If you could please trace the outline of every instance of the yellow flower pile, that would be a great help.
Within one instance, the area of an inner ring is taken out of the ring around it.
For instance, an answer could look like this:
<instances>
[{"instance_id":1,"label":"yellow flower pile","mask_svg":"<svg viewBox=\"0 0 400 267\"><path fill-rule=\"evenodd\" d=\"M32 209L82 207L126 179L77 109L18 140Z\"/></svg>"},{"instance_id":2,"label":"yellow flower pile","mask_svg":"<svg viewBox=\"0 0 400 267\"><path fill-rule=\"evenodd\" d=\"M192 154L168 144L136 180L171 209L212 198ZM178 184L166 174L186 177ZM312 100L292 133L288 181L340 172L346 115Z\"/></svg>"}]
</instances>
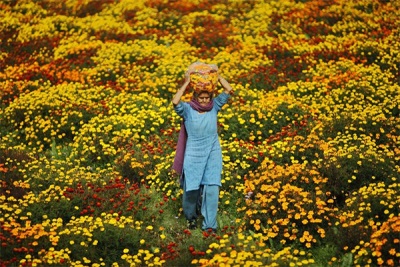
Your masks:
<instances>
[{"instance_id":1,"label":"yellow flower pile","mask_svg":"<svg viewBox=\"0 0 400 267\"><path fill-rule=\"evenodd\" d=\"M212 94L215 90L218 82L218 67L212 64L208 64L197 62L189 66L188 71L190 74L190 88L192 88L195 93L200 93L204 91Z\"/></svg>"}]
</instances>

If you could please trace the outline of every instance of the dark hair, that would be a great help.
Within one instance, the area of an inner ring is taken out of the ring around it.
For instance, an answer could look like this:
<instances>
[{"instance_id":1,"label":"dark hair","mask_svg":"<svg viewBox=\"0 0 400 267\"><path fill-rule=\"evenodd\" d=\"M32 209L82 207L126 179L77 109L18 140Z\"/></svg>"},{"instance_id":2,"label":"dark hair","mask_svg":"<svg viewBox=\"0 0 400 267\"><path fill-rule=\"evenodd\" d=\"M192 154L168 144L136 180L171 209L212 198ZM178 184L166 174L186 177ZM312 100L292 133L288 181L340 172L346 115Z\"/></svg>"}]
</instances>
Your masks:
<instances>
[{"instance_id":1,"label":"dark hair","mask_svg":"<svg viewBox=\"0 0 400 267\"><path fill-rule=\"evenodd\" d=\"M203 93L207 93L209 95L210 99L213 99L213 93L206 91L201 91L199 92L193 92L193 96L196 98L198 98L199 95Z\"/></svg>"}]
</instances>

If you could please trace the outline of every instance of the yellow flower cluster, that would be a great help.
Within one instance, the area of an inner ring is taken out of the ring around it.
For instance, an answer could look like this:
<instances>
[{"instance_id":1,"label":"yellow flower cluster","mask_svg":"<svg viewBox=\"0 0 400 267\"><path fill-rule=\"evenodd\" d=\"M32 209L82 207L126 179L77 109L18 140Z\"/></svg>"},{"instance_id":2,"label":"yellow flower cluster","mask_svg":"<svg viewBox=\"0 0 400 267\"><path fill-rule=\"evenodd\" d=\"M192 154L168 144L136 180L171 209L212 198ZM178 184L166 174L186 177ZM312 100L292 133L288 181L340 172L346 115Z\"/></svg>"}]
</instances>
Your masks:
<instances>
[{"instance_id":1,"label":"yellow flower cluster","mask_svg":"<svg viewBox=\"0 0 400 267\"><path fill-rule=\"evenodd\" d=\"M218 81L218 74L217 69L208 64L202 63L195 63L189 66L190 78L190 86L196 93L200 93L203 91L213 93L217 85Z\"/></svg>"}]
</instances>

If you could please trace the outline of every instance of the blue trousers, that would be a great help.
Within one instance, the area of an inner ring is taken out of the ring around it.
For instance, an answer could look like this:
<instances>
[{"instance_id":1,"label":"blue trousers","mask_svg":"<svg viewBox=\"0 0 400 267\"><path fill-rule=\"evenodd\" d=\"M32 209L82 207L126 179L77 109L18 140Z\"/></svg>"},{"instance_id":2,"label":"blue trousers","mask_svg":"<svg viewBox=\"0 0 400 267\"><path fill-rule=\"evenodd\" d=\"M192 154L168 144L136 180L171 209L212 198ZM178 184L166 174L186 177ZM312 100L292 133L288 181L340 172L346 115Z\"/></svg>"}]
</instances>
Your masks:
<instances>
[{"instance_id":1,"label":"blue trousers","mask_svg":"<svg viewBox=\"0 0 400 267\"><path fill-rule=\"evenodd\" d=\"M183 212L187 220L195 220L198 216L200 211L202 216L204 217L202 225L202 229L205 230L210 228L216 230L218 225L217 224L217 218L219 195L219 185L201 185L200 189L190 191L186 191L185 181L183 178L183 197L182 201L183 207Z\"/></svg>"}]
</instances>

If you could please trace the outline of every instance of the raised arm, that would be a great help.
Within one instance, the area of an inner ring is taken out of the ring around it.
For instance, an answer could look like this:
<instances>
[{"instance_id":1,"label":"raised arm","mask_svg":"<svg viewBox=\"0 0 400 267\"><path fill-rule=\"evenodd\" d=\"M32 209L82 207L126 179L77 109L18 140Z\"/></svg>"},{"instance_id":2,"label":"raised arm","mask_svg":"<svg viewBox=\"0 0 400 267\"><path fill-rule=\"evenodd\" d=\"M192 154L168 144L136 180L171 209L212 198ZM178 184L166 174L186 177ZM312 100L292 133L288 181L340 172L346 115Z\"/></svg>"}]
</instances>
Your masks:
<instances>
[{"instance_id":1,"label":"raised arm","mask_svg":"<svg viewBox=\"0 0 400 267\"><path fill-rule=\"evenodd\" d=\"M184 83L174 96L172 100L172 102L174 106L178 105L190 82L190 74L191 73L187 72L185 74L185 79Z\"/></svg>"},{"instance_id":2,"label":"raised arm","mask_svg":"<svg viewBox=\"0 0 400 267\"><path fill-rule=\"evenodd\" d=\"M230 94L232 92L232 88L228 82L222 77L219 74L218 79L218 80L221 85L224 89L224 92L228 94Z\"/></svg>"}]
</instances>

